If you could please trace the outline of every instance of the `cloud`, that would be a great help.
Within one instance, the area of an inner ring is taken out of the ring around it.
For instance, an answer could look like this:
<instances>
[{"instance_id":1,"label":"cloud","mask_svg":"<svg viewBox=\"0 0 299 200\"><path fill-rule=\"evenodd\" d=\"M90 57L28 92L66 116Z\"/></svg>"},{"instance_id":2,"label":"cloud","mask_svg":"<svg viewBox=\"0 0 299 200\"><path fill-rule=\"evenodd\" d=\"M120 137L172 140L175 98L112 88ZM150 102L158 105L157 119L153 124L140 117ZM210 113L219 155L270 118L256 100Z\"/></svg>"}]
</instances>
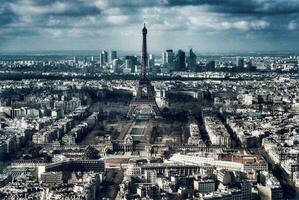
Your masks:
<instances>
[{"instance_id":1,"label":"cloud","mask_svg":"<svg viewBox=\"0 0 299 200\"><path fill-rule=\"evenodd\" d=\"M73 17L89 15L95 15L100 14L100 10L96 7L95 6L91 6L88 4L78 0L66 1L60 1L56 0L50 1L44 0L46 1L24 0L19 0L21 1L16 1L12 3L9 3L9 9L14 13L17 15L22 15L20 16L29 15L36 15L69 16L73 16Z\"/></svg>"},{"instance_id":2,"label":"cloud","mask_svg":"<svg viewBox=\"0 0 299 200\"><path fill-rule=\"evenodd\" d=\"M247 21L241 20L243 21L229 22L221 22L222 28L226 29L230 29L232 28L241 30L245 31L252 30L258 30L267 29L265 28L269 27L269 23L265 21L259 20L261 21Z\"/></svg>"},{"instance_id":3,"label":"cloud","mask_svg":"<svg viewBox=\"0 0 299 200\"><path fill-rule=\"evenodd\" d=\"M159 45L165 42L171 46L174 42L169 42L170 38L179 45L184 42L192 44L203 37L215 37L222 38L223 47L228 40L238 46L236 38L241 36L240 41L254 39L263 43L266 34L270 44L277 41L272 38L284 40L287 45L290 37L294 39L299 31L297 23L299 18L299 0L127 0L22 0L1 0L0 9L0 40L6 40L5 44L10 48L9 41L15 38L42 38L45 42L52 39L72 41L67 44L69 49L76 43L80 41L83 43L88 40L94 38L101 41L100 45L110 45L109 41L114 41L124 49L128 47L138 46L137 41L131 39L140 34L139 30L145 17L151 31L149 36L158 41ZM285 38L279 37L284 32ZM247 45L252 47L252 41ZM185 39L175 39L181 37Z\"/></svg>"},{"instance_id":4,"label":"cloud","mask_svg":"<svg viewBox=\"0 0 299 200\"><path fill-rule=\"evenodd\" d=\"M195 6L206 6L208 10L217 12L237 14L252 15L273 15L290 14L299 12L299 4L297 0L168 0L168 6L186 6L190 5Z\"/></svg>"},{"instance_id":5,"label":"cloud","mask_svg":"<svg viewBox=\"0 0 299 200\"><path fill-rule=\"evenodd\" d=\"M59 29L46 28L45 31L49 32L48 33L54 37L58 37L62 35L63 33L63 31Z\"/></svg>"},{"instance_id":6,"label":"cloud","mask_svg":"<svg viewBox=\"0 0 299 200\"><path fill-rule=\"evenodd\" d=\"M296 22L296 21L293 20L289 22L288 25L288 29L291 30L296 30L298 26Z\"/></svg>"},{"instance_id":7,"label":"cloud","mask_svg":"<svg viewBox=\"0 0 299 200\"><path fill-rule=\"evenodd\" d=\"M4 1L2 5L0 5L0 27L6 25L13 23L13 22L18 19L17 18L18 16L13 13L9 8L9 5L5 2Z\"/></svg>"},{"instance_id":8,"label":"cloud","mask_svg":"<svg viewBox=\"0 0 299 200\"><path fill-rule=\"evenodd\" d=\"M128 16L124 15L114 15L110 16L107 16L107 22L110 22L112 24L122 24L127 22L129 18Z\"/></svg>"},{"instance_id":9,"label":"cloud","mask_svg":"<svg viewBox=\"0 0 299 200\"><path fill-rule=\"evenodd\" d=\"M3 40L7 39L24 38L30 37L31 38L41 35L38 33L40 32L35 29L27 29L21 28L17 30L14 28L11 28L7 29L0 29L0 42L2 37Z\"/></svg>"},{"instance_id":10,"label":"cloud","mask_svg":"<svg viewBox=\"0 0 299 200\"><path fill-rule=\"evenodd\" d=\"M168 5L168 4L167 0L130 0L126 1L122 0L92 0L90 1L99 8L101 9L105 9L113 7L125 7L129 8L144 7L154 7Z\"/></svg>"}]
</instances>

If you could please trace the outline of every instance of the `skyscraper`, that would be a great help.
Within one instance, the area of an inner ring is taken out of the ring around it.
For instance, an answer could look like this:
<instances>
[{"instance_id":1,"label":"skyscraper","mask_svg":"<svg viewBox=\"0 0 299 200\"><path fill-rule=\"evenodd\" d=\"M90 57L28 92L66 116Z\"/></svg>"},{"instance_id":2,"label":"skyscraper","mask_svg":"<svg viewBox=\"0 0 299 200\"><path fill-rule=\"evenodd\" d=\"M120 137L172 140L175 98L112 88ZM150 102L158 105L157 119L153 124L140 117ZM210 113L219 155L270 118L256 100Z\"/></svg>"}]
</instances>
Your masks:
<instances>
[{"instance_id":1,"label":"skyscraper","mask_svg":"<svg viewBox=\"0 0 299 200\"><path fill-rule=\"evenodd\" d=\"M132 61L133 65L137 65L138 64L138 60L136 56L125 56L125 59L128 59Z\"/></svg>"},{"instance_id":2,"label":"skyscraper","mask_svg":"<svg viewBox=\"0 0 299 200\"><path fill-rule=\"evenodd\" d=\"M73 62L76 63L78 63L78 59L75 55L73 58Z\"/></svg>"},{"instance_id":3,"label":"skyscraper","mask_svg":"<svg viewBox=\"0 0 299 200\"><path fill-rule=\"evenodd\" d=\"M209 61L206 66L208 70L212 70L211 71L215 70L216 64L214 60L210 61Z\"/></svg>"},{"instance_id":4,"label":"skyscraper","mask_svg":"<svg viewBox=\"0 0 299 200\"><path fill-rule=\"evenodd\" d=\"M166 51L162 53L162 64L166 66L169 65L173 65L174 59L174 54L173 50L170 49L166 50Z\"/></svg>"},{"instance_id":5,"label":"skyscraper","mask_svg":"<svg viewBox=\"0 0 299 200\"><path fill-rule=\"evenodd\" d=\"M149 54L148 64L149 68L153 68L155 63L155 58L153 54Z\"/></svg>"},{"instance_id":6,"label":"skyscraper","mask_svg":"<svg viewBox=\"0 0 299 200\"><path fill-rule=\"evenodd\" d=\"M196 54L193 52L192 47L189 52L189 56L187 61L188 67L188 68L193 67L195 67L197 63L197 59L196 61L197 57Z\"/></svg>"},{"instance_id":7,"label":"skyscraper","mask_svg":"<svg viewBox=\"0 0 299 200\"><path fill-rule=\"evenodd\" d=\"M185 52L181 50L178 50L178 52L176 56L175 65L175 70L178 71L185 71L186 69L186 65L185 60L186 62L185 56Z\"/></svg>"},{"instance_id":8,"label":"skyscraper","mask_svg":"<svg viewBox=\"0 0 299 200\"><path fill-rule=\"evenodd\" d=\"M236 57L236 66L239 68L243 68L244 66L244 58L240 57Z\"/></svg>"},{"instance_id":9,"label":"skyscraper","mask_svg":"<svg viewBox=\"0 0 299 200\"><path fill-rule=\"evenodd\" d=\"M103 50L100 55L100 64L102 68L108 61L108 55L107 51L105 51Z\"/></svg>"},{"instance_id":10,"label":"skyscraper","mask_svg":"<svg viewBox=\"0 0 299 200\"><path fill-rule=\"evenodd\" d=\"M133 66L133 61L130 59L125 59L125 68L130 69L131 74L132 73L135 73L134 64Z\"/></svg>"},{"instance_id":11,"label":"skyscraper","mask_svg":"<svg viewBox=\"0 0 299 200\"><path fill-rule=\"evenodd\" d=\"M117 59L117 51L111 51L110 54L110 62L114 60L115 59Z\"/></svg>"},{"instance_id":12,"label":"skyscraper","mask_svg":"<svg viewBox=\"0 0 299 200\"><path fill-rule=\"evenodd\" d=\"M116 73L120 73L121 72L120 67L122 63L120 59L113 59L112 64L112 68L115 74Z\"/></svg>"}]
</instances>

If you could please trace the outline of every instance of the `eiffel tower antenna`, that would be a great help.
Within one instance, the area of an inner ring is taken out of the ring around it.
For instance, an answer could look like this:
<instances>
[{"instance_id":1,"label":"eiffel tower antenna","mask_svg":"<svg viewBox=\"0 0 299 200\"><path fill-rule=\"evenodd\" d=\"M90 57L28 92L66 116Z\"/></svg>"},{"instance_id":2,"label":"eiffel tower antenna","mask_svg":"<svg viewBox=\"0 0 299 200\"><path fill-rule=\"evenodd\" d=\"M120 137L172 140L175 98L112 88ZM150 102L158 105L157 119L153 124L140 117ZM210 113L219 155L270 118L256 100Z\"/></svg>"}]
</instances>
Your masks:
<instances>
[{"instance_id":1,"label":"eiffel tower antenna","mask_svg":"<svg viewBox=\"0 0 299 200\"><path fill-rule=\"evenodd\" d=\"M144 26L142 30L143 37L142 50L142 75L141 79L142 79L146 80L147 78L147 58L148 60L147 55L147 30L144 22Z\"/></svg>"}]
</instances>

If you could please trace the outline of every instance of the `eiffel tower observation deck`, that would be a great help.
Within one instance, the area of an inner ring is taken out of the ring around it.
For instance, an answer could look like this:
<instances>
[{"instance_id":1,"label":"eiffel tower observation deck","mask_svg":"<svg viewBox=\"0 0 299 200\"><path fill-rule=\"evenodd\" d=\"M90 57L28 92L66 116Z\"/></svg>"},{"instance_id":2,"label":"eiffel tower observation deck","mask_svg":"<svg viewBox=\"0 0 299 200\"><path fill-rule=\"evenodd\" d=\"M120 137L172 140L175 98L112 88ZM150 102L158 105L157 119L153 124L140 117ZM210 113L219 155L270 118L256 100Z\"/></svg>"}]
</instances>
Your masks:
<instances>
[{"instance_id":1,"label":"eiffel tower observation deck","mask_svg":"<svg viewBox=\"0 0 299 200\"><path fill-rule=\"evenodd\" d=\"M144 23L144 26L142 30L143 39L142 48L142 68L138 84L136 88L136 96L132 101L130 105L129 111L127 115L129 118L138 116L142 116L155 117L160 116L160 111L155 100L155 91L148 76L147 69L148 60L147 47L147 32L148 32L146 27Z\"/></svg>"}]
</instances>

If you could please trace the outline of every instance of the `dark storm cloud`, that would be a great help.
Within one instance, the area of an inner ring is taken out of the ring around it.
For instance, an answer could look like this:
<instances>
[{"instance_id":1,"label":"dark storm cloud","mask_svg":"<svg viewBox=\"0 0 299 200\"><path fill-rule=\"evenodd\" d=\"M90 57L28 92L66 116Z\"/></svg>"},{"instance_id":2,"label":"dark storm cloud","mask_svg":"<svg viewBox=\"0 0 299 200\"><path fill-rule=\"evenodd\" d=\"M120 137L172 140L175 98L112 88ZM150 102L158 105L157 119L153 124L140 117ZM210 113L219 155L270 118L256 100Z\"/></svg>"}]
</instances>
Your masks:
<instances>
[{"instance_id":1,"label":"dark storm cloud","mask_svg":"<svg viewBox=\"0 0 299 200\"><path fill-rule=\"evenodd\" d=\"M7 3L3 2L2 7L0 4L0 26L6 25L12 23L16 20L18 16L12 12L9 8Z\"/></svg>"},{"instance_id":2,"label":"dark storm cloud","mask_svg":"<svg viewBox=\"0 0 299 200\"><path fill-rule=\"evenodd\" d=\"M198 6L203 5L208 6L211 10L219 12L230 13L237 14L237 13L241 14L264 15L271 15L290 14L299 12L299 2L296 0L168 0L168 6L185 6L189 5Z\"/></svg>"},{"instance_id":3,"label":"dark storm cloud","mask_svg":"<svg viewBox=\"0 0 299 200\"><path fill-rule=\"evenodd\" d=\"M15 14L8 10L4 10L2 13L0 10L0 26L6 25L12 23L16 20L17 20L17 15L15 15Z\"/></svg>"},{"instance_id":4,"label":"dark storm cloud","mask_svg":"<svg viewBox=\"0 0 299 200\"><path fill-rule=\"evenodd\" d=\"M17 22L20 17L31 15L46 20L51 16L58 17L65 17L74 18L88 16L96 16L100 15L108 9L119 9L122 15L133 16L139 21L138 15L143 8L168 8L190 6L195 6L199 7L202 6L209 12L230 14L232 16L225 16L233 19L238 16L261 17L276 17L272 15L283 15L281 14L290 15L299 15L299 2L296 0L127 0L129 1L121 0L2 0L2 5L0 5L0 25L8 25L12 23ZM161 17L163 20L163 15Z\"/></svg>"},{"instance_id":5,"label":"dark storm cloud","mask_svg":"<svg viewBox=\"0 0 299 200\"><path fill-rule=\"evenodd\" d=\"M129 8L133 10L134 8L151 7L159 7L163 6L167 7L180 6L207 6L209 10L217 12L229 13L236 14L241 14L264 15L270 15L291 14L299 12L299 0L126 0L90 0L93 2L104 2L100 4L105 6L102 7L109 8L114 7Z\"/></svg>"},{"instance_id":6,"label":"dark storm cloud","mask_svg":"<svg viewBox=\"0 0 299 200\"><path fill-rule=\"evenodd\" d=\"M0 41L17 38L29 38L42 37L44 42L54 38L65 39L71 41L68 48L72 48L71 44L79 41L79 37L83 42L87 38L102 38L101 45L110 45L109 41L119 38L118 42L114 43L122 44L124 48L131 44L129 40L134 32L140 25L144 17L156 34L161 34L156 38L161 39L163 35L167 35L166 39L177 37L178 31L182 34L191 34L193 38L184 37L187 43L194 43L199 36L196 35L209 33L223 37L223 44L227 40L233 40L243 34L243 40L246 40L245 36L251 38L262 41L264 40L263 35L270 34L269 40L280 38L286 42L286 44L292 42L287 38L291 35L293 40L298 31L299 13L299 0L0 0ZM284 37L280 37L283 33ZM8 40L5 44L9 44Z\"/></svg>"},{"instance_id":7,"label":"dark storm cloud","mask_svg":"<svg viewBox=\"0 0 299 200\"><path fill-rule=\"evenodd\" d=\"M60 18L66 17L71 18L75 17L94 16L101 14L101 10L95 6L89 4L79 0L43 0L39 1L35 0L1 0L0 9L0 26L4 26L13 24L18 24L23 21L24 17L31 16L36 22L40 22L44 23L52 16ZM30 24L30 26L34 25L34 24ZM36 24L38 26L41 24Z\"/></svg>"}]
</instances>

